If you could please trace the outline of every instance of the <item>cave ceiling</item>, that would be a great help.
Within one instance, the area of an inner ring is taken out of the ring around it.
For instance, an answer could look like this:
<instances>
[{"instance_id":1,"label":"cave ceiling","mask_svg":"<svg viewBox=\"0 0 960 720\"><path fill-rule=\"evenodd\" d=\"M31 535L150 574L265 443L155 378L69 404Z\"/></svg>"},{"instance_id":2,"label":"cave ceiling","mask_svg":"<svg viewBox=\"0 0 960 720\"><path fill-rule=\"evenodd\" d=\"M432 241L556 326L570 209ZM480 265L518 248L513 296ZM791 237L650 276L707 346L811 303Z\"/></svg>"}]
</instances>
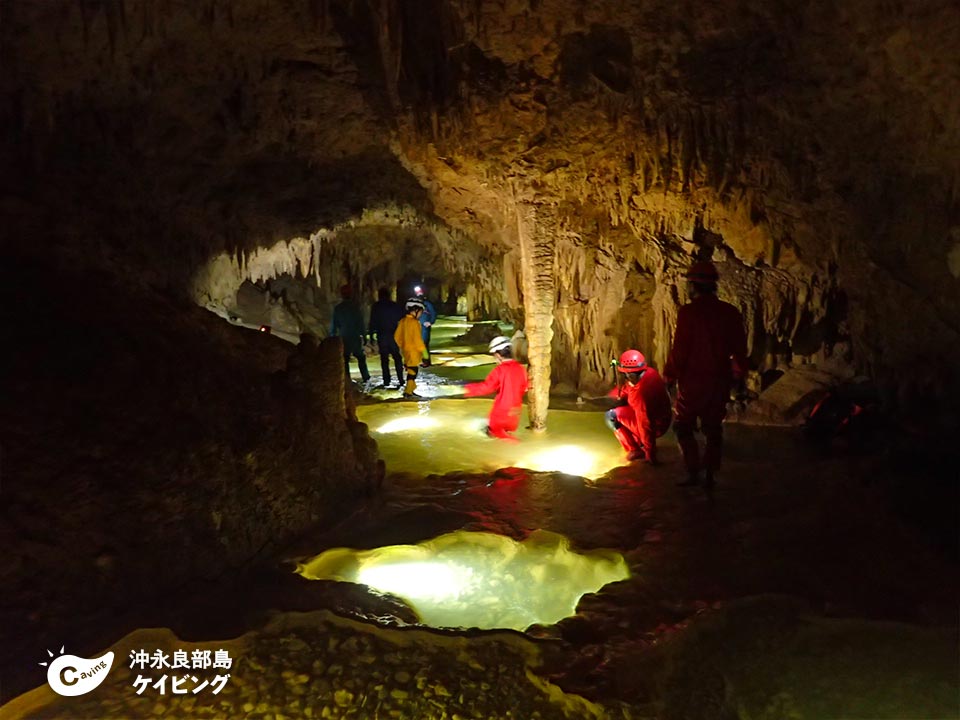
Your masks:
<instances>
[{"instance_id":1,"label":"cave ceiling","mask_svg":"<svg viewBox=\"0 0 960 720\"><path fill-rule=\"evenodd\" d=\"M571 383L602 375L611 351L636 337L662 362L677 307L679 276L692 257L711 257L722 266L721 294L739 304L747 319L754 365L760 370L791 362L842 358L869 374L896 376L919 357L928 360L919 385L942 385L958 352L960 279L960 12L954 2L710 2L539 0L273 0L38 3L15 0L1 4L0 43L3 144L3 203L26 227L52 210L64 221L55 233L73 238L96 226L111 262L137 264L148 277L189 288L217 254L235 258L240 272L258 252L299 239L304 249L272 264L319 274L320 240L361 246L355 226L407 228L431 238L445 273L474 278L500 306L523 306L523 265L550 248L550 305L554 353L576 354L576 363L553 369ZM342 250L348 266L364 267L363 251Z\"/></svg>"}]
</instances>

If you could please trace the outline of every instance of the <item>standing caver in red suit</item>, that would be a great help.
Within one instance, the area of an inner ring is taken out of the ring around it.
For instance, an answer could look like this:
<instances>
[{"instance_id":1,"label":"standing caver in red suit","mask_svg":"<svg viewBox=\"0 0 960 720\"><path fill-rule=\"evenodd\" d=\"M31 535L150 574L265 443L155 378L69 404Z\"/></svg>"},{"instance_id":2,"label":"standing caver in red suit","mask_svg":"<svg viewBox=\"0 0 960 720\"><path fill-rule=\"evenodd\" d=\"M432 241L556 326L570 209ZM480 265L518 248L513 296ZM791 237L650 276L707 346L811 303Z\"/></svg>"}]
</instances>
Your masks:
<instances>
[{"instance_id":1,"label":"standing caver in red suit","mask_svg":"<svg viewBox=\"0 0 960 720\"><path fill-rule=\"evenodd\" d=\"M500 335L489 343L489 352L497 359L497 364L484 381L466 385L465 393L467 397L481 396L497 392L488 420L487 434L497 438L516 442L518 440L510 434L518 428L523 398L529 385L525 368L512 358L511 340Z\"/></svg>"},{"instance_id":2,"label":"standing caver in red suit","mask_svg":"<svg viewBox=\"0 0 960 720\"><path fill-rule=\"evenodd\" d=\"M736 385L741 393L746 370L746 338L741 314L736 307L719 299L716 294L718 274L712 262L698 262L691 267L686 276L691 283L692 301L679 309L672 349L664 370L664 379L669 383L676 382L678 387L675 411L675 430L688 472L688 479L680 485L699 485L701 468L705 469L707 487L712 486L715 472L720 468L722 449L722 423L732 387ZM694 434L698 419L707 443L701 460L699 443Z\"/></svg>"}]
</instances>

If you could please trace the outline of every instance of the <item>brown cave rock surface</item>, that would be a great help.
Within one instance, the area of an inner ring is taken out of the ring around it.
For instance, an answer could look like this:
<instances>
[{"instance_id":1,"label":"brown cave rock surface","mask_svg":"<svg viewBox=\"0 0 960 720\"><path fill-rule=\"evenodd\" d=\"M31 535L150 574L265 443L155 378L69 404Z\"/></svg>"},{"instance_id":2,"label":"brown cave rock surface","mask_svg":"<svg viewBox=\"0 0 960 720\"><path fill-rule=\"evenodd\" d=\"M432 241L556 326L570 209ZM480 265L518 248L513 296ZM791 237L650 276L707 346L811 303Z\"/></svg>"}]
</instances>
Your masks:
<instances>
[{"instance_id":1,"label":"brown cave rock surface","mask_svg":"<svg viewBox=\"0 0 960 720\"><path fill-rule=\"evenodd\" d=\"M771 3L769 0L0 0L0 319L8 340L0 357L3 699L24 680L23 660L70 637L77 653L107 647L118 627L161 616L153 604L236 573L276 587L263 591L262 609L313 610L313 604L409 619L392 601L318 587L296 598L296 586L259 566L303 534L345 519L377 493L385 470L346 390L340 344L326 338L339 287L349 281L365 310L382 286L402 300L425 277L435 296L470 320L501 320L523 330L532 378L530 418L546 424L551 391L570 395L551 406L601 408L588 399L613 386L609 361L628 346L663 370L680 308L688 300L684 272L695 259L718 265L719 295L743 313L749 344L749 388L760 396L735 416L746 425L798 425L818 396L842 379L868 377L884 411L884 431L868 442L866 457L825 453L812 465L788 463L773 433L754 442L769 454L739 456L730 444L723 471L736 478L717 492L723 503L678 500L671 483L635 501L640 521L623 531L650 586L606 588L573 619L538 632L577 656L563 689L604 692L634 701L642 714L689 720L815 716L817 657L830 656L821 670L840 679L831 707L855 716L904 715L888 694L871 708L842 703L865 693L847 669L857 664L904 697L929 698L928 716L940 709L945 636L932 627L880 626L879 620L956 623L957 434L960 433L960 7L955 0ZM306 646L323 638L289 627L285 637L264 642L262 656L280 658L286 640L290 674L265 691L284 698L305 693ZM542 707L544 717L560 716L548 687L511 684L526 709ZM530 529L495 506L476 522L505 535ZM390 539L423 529L417 508L396 516ZM476 516L477 507L445 507L445 524ZM928 675L897 674L895 659L905 657ZM617 642L623 630L637 631L642 652ZM630 468L613 474L630 486L649 482ZM319 340L295 347L277 337L307 333ZM220 319L273 326L273 337ZM239 689L231 714L252 713ZM482 675L467 662L471 698ZM363 653L384 639L359 635ZM889 529L906 517L916 535ZM423 707L401 696L391 709ZM397 667L426 655L390 657ZM620 618L603 606L633 607Z\"/></svg>"},{"instance_id":2,"label":"brown cave rock surface","mask_svg":"<svg viewBox=\"0 0 960 720\"><path fill-rule=\"evenodd\" d=\"M46 269L19 267L15 276L4 271L3 320L18 350L3 357L7 407L4 413L4 668L19 651L33 624L42 622L43 643L61 644L64 631L78 637L101 621L196 581L223 575L271 556L275 549L311 526L337 518L375 490L381 476L374 443L363 425L347 418L339 341L303 350L263 334L227 325L206 311L141 288L128 287L94 275L50 274ZM57 283L72 289L70 305L54 300ZM78 628L52 627L51 619ZM19 301L30 296L29 313Z\"/></svg>"}]
</instances>

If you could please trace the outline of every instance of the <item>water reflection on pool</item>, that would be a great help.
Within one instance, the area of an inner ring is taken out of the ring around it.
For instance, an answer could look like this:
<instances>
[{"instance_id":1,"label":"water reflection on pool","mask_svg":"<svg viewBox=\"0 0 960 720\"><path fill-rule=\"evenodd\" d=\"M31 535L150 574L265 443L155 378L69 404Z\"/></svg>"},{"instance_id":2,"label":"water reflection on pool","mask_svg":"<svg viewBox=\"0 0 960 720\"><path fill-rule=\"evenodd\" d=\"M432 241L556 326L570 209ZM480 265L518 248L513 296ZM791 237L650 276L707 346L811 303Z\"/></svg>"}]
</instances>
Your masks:
<instances>
[{"instance_id":1,"label":"water reflection on pool","mask_svg":"<svg viewBox=\"0 0 960 720\"><path fill-rule=\"evenodd\" d=\"M359 419L367 424L379 447L380 456L386 461L388 472L411 472L421 474L441 474L457 471L489 471L504 467L519 467L543 471L558 471L595 479L614 467L625 464L623 451L604 423L602 412L550 410L548 431L541 434L525 430L527 419L525 407L517 435L519 443L510 443L486 437L483 433L492 399L438 399L427 402L367 404L357 408Z\"/></svg>"}]
</instances>

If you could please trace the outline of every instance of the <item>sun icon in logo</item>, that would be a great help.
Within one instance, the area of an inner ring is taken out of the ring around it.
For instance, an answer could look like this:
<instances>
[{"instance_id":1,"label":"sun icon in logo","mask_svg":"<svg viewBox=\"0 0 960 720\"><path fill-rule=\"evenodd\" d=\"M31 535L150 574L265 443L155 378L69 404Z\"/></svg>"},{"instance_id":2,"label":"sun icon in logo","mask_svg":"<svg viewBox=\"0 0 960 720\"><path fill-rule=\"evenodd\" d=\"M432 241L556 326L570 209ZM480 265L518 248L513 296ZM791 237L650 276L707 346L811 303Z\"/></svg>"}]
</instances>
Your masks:
<instances>
[{"instance_id":1,"label":"sun icon in logo","mask_svg":"<svg viewBox=\"0 0 960 720\"><path fill-rule=\"evenodd\" d=\"M61 655L64 654L65 648L65 646L61 646L61 648L59 652ZM47 651L49 657L54 657L54 656L53 652L48 649ZM37 664L44 666L48 666L49 662L42 662Z\"/></svg>"},{"instance_id":2,"label":"sun icon in logo","mask_svg":"<svg viewBox=\"0 0 960 720\"><path fill-rule=\"evenodd\" d=\"M111 651L96 659L87 659L65 653L65 646L61 646L59 655L55 657L53 652L48 649L48 656L55 659L37 664L47 667L47 680L52 689L59 694L65 696L74 696L86 694L100 685L111 669L115 653Z\"/></svg>"}]
</instances>

